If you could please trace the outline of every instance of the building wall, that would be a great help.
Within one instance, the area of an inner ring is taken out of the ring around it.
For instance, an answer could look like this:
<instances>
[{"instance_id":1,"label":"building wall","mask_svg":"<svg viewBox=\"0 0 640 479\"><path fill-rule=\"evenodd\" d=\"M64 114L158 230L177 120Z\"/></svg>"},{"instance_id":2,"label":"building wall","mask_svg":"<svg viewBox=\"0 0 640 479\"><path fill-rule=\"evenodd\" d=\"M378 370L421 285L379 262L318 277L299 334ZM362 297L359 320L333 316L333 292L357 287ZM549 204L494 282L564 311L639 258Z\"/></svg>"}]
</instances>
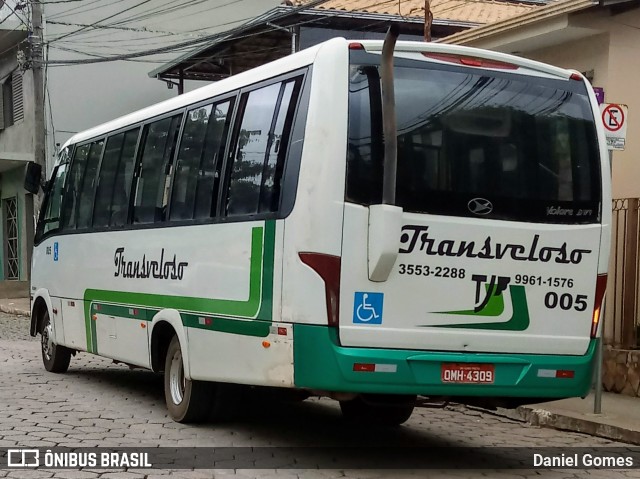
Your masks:
<instances>
[{"instance_id":1,"label":"building wall","mask_svg":"<svg viewBox=\"0 0 640 479\"><path fill-rule=\"evenodd\" d=\"M29 276L31 255L30 246L31 248L30 235L32 238L34 223L33 212L33 196L23 189L24 167L18 167L2 173L0 183L0 237L1 241L0 252L0 279L7 279L5 275L6 267L6 262L5 229L6 221L5 200L11 198L15 197L17 201L18 223L18 236L19 280L28 280Z\"/></svg>"},{"instance_id":2,"label":"building wall","mask_svg":"<svg viewBox=\"0 0 640 479\"><path fill-rule=\"evenodd\" d=\"M0 131L0 161L5 160L20 160L26 162L34 159L34 140L33 133L35 126L34 110L33 87L33 73L29 70L23 73L23 92L24 118L5 129ZM17 63L15 55L10 55L0 59L0 79L7 77L17 68Z\"/></svg>"},{"instance_id":3,"label":"building wall","mask_svg":"<svg viewBox=\"0 0 640 479\"><path fill-rule=\"evenodd\" d=\"M621 14L611 16L607 10L598 10L574 15L570 20L570 25L578 27L588 28L601 33L584 39L561 44L548 48L526 52L524 56L556 65L581 71L594 70L593 85L605 88L605 102L610 103L625 103L629 108L626 150L613 152L612 185L614 198L640 197L640 113L640 90L637 84L640 77L640 62L637 61L640 42L640 8Z\"/></svg>"},{"instance_id":4,"label":"building wall","mask_svg":"<svg viewBox=\"0 0 640 479\"><path fill-rule=\"evenodd\" d=\"M0 131L0 285L6 278L7 257L5 200L16 197L17 207L17 230L18 280L27 281L29 277L34 220L33 209L33 196L27 193L23 187L25 169L27 162L35 160L34 149L35 114L33 93L34 89L33 75L31 70L26 70L22 75L23 118L16 121L11 125ZM17 49L10 49L0 60L0 80L7 80L18 67L16 55Z\"/></svg>"}]
</instances>

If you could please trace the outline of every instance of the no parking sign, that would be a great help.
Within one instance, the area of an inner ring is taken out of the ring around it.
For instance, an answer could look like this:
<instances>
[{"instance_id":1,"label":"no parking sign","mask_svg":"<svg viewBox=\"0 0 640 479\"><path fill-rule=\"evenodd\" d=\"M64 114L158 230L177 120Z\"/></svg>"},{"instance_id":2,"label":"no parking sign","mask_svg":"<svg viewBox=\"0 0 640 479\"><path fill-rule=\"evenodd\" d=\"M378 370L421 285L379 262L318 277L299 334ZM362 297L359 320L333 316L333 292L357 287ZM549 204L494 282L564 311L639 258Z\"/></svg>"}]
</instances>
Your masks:
<instances>
[{"instance_id":1,"label":"no parking sign","mask_svg":"<svg viewBox=\"0 0 640 479\"><path fill-rule=\"evenodd\" d=\"M610 104L604 103L600 105L601 115L605 130L609 150L625 150L627 123L628 110L627 106L622 104Z\"/></svg>"}]
</instances>

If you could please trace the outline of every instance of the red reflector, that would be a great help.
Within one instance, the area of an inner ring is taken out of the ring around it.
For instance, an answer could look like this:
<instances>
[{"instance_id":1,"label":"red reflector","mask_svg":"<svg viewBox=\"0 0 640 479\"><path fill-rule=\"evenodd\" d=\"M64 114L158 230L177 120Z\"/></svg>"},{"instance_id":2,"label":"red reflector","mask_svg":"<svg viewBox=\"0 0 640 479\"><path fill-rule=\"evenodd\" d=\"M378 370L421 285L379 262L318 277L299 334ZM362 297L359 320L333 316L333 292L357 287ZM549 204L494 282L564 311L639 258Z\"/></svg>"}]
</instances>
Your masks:
<instances>
[{"instance_id":1,"label":"red reflector","mask_svg":"<svg viewBox=\"0 0 640 479\"><path fill-rule=\"evenodd\" d=\"M575 72L571 74L570 77L571 80L583 81L583 79L582 75L576 72Z\"/></svg>"},{"instance_id":2,"label":"red reflector","mask_svg":"<svg viewBox=\"0 0 640 479\"><path fill-rule=\"evenodd\" d=\"M101 309L101 305L99 304L95 304L94 307L95 310L99 310Z\"/></svg>"},{"instance_id":3,"label":"red reflector","mask_svg":"<svg viewBox=\"0 0 640 479\"><path fill-rule=\"evenodd\" d=\"M278 335L281 335L286 336L287 334L287 329L284 327L278 327L277 330Z\"/></svg>"},{"instance_id":4,"label":"red reflector","mask_svg":"<svg viewBox=\"0 0 640 479\"><path fill-rule=\"evenodd\" d=\"M519 68L518 66L510 63L477 57L463 56L453 54L426 52L422 52L423 56L437 60L444 61L469 66L499 69L515 70Z\"/></svg>"},{"instance_id":5,"label":"red reflector","mask_svg":"<svg viewBox=\"0 0 640 479\"><path fill-rule=\"evenodd\" d=\"M325 284L325 296L327 312L327 320L329 326L338 326L339 304L341 257L319 253L300 252L299 255L301 261L312 269L321 277Z\"/></svg>"},{"instance_id":6,"label":"red reflector","mask_svg":"<svg viewBox=\"0 0 640 479\"><path fill-rule=\"evenodd\" d=\"M205 318L205 325L210 326L212 323L212 319L210 318Z\"/></svg>"},{"instance_id":7,"label":"red reflector","mask_svg":"<svg viewBox=\"0 0 640 479\"><path fill-rule=\"evenodd\" d=\"M597 276L595 295L594 302L594 309L592 318L591 335L590 333L591 338L595 338L596 336L600 319L600 315L604 298L606 292L607 274L602 274Z\"/></svg>"},{"instance_id":8,"label":"red reflector","mask_svg":"<svg viewBox=\"0 0 640 479\"><path fill-rule=\"evenodd\" d=\"M572 370L557 370L556 373L556 378L574 378L574 371Z\"/></svg>"},{"instance_id":9,"label":"red reflector","mask_svg":"<svg viewBox=\"0 0 640 479\"><path fill-rule=\"evenodd\" d=\"M138 311L137 309L133 309L132 312L133 315L136 316L138 315Z\"/></svg>"},{"instance_id":10,"label":"red reflector","mask_svg":"<svg viewBox=\"0 0 640 479\"><path fill-rule=\"evenodd\" d=\"M375 364L355 363L354 363L353 367L353 371L358 372L374 372L375 370Z\"/></svg>"},{"instance_id":11,"label":"red reflector","mask_svg":"<svg viewBox=\"0 0 640 479\"><path fill-rule=\"evenodd\" d=\"M348 48L351 50L364 50L364 46L360 43L354 42L350 43L349 42Z\"/></svg>"}]
</instances>

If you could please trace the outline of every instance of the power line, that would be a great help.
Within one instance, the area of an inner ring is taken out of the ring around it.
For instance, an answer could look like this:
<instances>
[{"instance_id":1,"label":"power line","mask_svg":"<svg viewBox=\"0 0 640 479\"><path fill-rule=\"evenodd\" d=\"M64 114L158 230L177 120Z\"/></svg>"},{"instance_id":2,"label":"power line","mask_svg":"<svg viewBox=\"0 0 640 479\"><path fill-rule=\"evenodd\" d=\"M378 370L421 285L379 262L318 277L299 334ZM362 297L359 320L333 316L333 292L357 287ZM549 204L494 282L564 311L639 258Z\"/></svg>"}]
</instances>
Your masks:
<instances>
[{"instance_id":1,"label":"power line","mask_svg":"<svg viewBox=\"0 0 640 479\"><path fill-rule=\"evenodd\" d=\"M89 12L87 11L95 10L109 6L111 7L115 4L120 3L127 0L118 0L106 3L102 0L93 0L78 6L64 10L53 15L49 18L52 19L57 18L71 12L75 12L75 14L84 13ZM97 3L102 3L102 4L91 8L85 8ZM86 9L82 10L84 8Z\"/></svg>"},{"instance_id":2,"label":"power line","mask_svg":"<svg viewBox=\"0 0 640 479\"><path fill-rule=\"evenodd\" d=\"M116 55L107 58L93 59L77 59L54 61L49 61L49 64L61 64L72 65L122 60L147 56L173 51L187 47L194 46L233 34L235 32L242 31L243 26L223 32L205 36L201 38L182 42L167 46L128 54ZM295 7L271 19L271 22L280 20L290 16L302 10L313 7L325 2L327 0L313 0L307 4ZM245 36L254 36L256 33ZM300 22L300 24L308 23L310 22ZM314 19L310 21L316 21L319 19ZM260 34L265 32L257 32Z\"/></svg>"},{"instance_id":3,"label":"power line","mask_svg":"<svg viewBox=\"0 0 640 479\"><path fill-rule=\"evenodd\" d=\"M190 29L189 32L173 32L177 35L186 35L197 36L200 38L205 38L205 36L209 36L218 34L206 33L198 34L194 35L195 32L200 32L213 28L217 28L251 20L255 18L255 16L251 16L222 23L211 26L202 27L194 29ZM100 32L96 34L88 37L84 37L81 39L75 39L71 41L81 43L85 43L90 40L94 40L98 38L102 38L110 33L107 32ZM109 27L104 27L106 31ZM94 32L86 32L89 33L96 33Z\"/></svg>"},{"instance_id":4,"label":"power line","mask_svg":"<svg viewBox=\"0 0 640 479\"><path fill-rule=\"evenodd\" d=\"M43 5L52 4L57 4L74 3L84 1L86 0L51 0L49 1L40 1L39 3Z\"/></svg>"},{"instance_id":5,"label":"power line","mask_svg":"<svg viewBox=\"0 0 640 479\"><path fill-rule=\"evenodd\" d=\"M1 21L3 22L13 14L14 15L15 15L26 28L29 29L29 24L28 26L27 20L24 19L18 15L14 8L12 8L10 4L5 2L4 4L3 2L3 6L7 7L11 12L6 18Z\"/></svg>"},{"instance_id":6,"label":"power line","mask_svg":"<svg viewBox=\"0 0 640 479\"><path fill-rule=\"evenodd\" d=\"M188 0L181 3L177 3L173 1L170 1L164 4L148 10L114 22L113 24L118 25L140 21L150 18L158 17L178 10L182 10L186 8L193 7L206 2L210 0ZM243 0L234 0L215 7L208 7L211 11Z\"/></svg>"},{"instance_id":7,"label":"power line","mask_svg":"<svg viewBox=\"0 0 640 479\"><path fill-rule=\"evenodd\" d=\"M188 34L186 33L181 33L159 30L149 29L145 27L141 28L105 25L98 25L78 23L65 22L53 21L48 21L47 23L51 24L69 26L88 27L96 29L110 29L126 31L130 31L146 33L160 33L168 35L175 35ZM51 42L56 42L61 40L57 39L55 40L51 40Z\"/></svg>"},{"instance_id":8,"label":"power line","mask_svg":"<svg viewBox=\"0 0 640 479\"><path fill-rule=\"evenodd\" d=\"M137 4L122 11L117 12L104 18L93 23L87 26L81 28L73 32L66 33L55 39L55 40L59 40L78 33L89 28L94 27L98 24L104 21L115 17L121 14L139 7L153 0L144 0Z\"/></svg>"},{"instance_id":9,"label":"power line","mask_svg":"<svg viewBox=\"0 0 640 479\"><path fill-rule=\"evenodd\" d=\"M173 1L163 4L151 9L140 12L136 14L110 23L98 25L85 25L88 27L103 29L116 28L127 28L138 29L135 27L124 27L124 25L129 24L151 18L162 16L169 13L173 13L176 10L185 10L211 0L189 0L177 4ZM234 4L244 0L232 0L226 3L212 7L208 7L203 10L187 13L178 17L172 17L172 21L194 15L198 15L204 12L208 12ZM189 33L217 27L222 25L214 25L196 29L192 29ZM84 40L102 37L106 34L100 33L100 34L83 38ZM223 25L234 23L244 20L248 20L255 17L250 17L240 20L234 20ZM86 33L94 33L91 31L78 31L77 35L83 35ZM142 30L155 31L146 27L138 30ZM170 3L171 7L162 8ZM71 35L76 35L73 31ZM175 33L178 35L183 33Z\"/></svg>"}]
</instances>

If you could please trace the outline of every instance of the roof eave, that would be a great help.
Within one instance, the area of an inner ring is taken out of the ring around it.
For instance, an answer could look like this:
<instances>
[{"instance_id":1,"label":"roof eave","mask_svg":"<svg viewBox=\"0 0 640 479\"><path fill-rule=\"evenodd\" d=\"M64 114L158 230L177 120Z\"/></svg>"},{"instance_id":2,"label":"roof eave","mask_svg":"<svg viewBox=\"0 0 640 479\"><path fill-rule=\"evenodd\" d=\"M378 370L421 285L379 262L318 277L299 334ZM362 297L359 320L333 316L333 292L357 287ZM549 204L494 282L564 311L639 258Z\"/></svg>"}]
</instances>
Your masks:
<instances>
[{"instance_id":1,"label":"roof eave","mask_svg":"<svg viewBox=\"0 0 640 479\"><path fill-rule=\"evenodd\" d=\"M563 1L555 2L547 6L497 22L474 28L439 39L438 42L462 45L504 33L510 30L550 19L551 18L599 6L599 0L565 0Z\"/></svg>"}]
</instances>

